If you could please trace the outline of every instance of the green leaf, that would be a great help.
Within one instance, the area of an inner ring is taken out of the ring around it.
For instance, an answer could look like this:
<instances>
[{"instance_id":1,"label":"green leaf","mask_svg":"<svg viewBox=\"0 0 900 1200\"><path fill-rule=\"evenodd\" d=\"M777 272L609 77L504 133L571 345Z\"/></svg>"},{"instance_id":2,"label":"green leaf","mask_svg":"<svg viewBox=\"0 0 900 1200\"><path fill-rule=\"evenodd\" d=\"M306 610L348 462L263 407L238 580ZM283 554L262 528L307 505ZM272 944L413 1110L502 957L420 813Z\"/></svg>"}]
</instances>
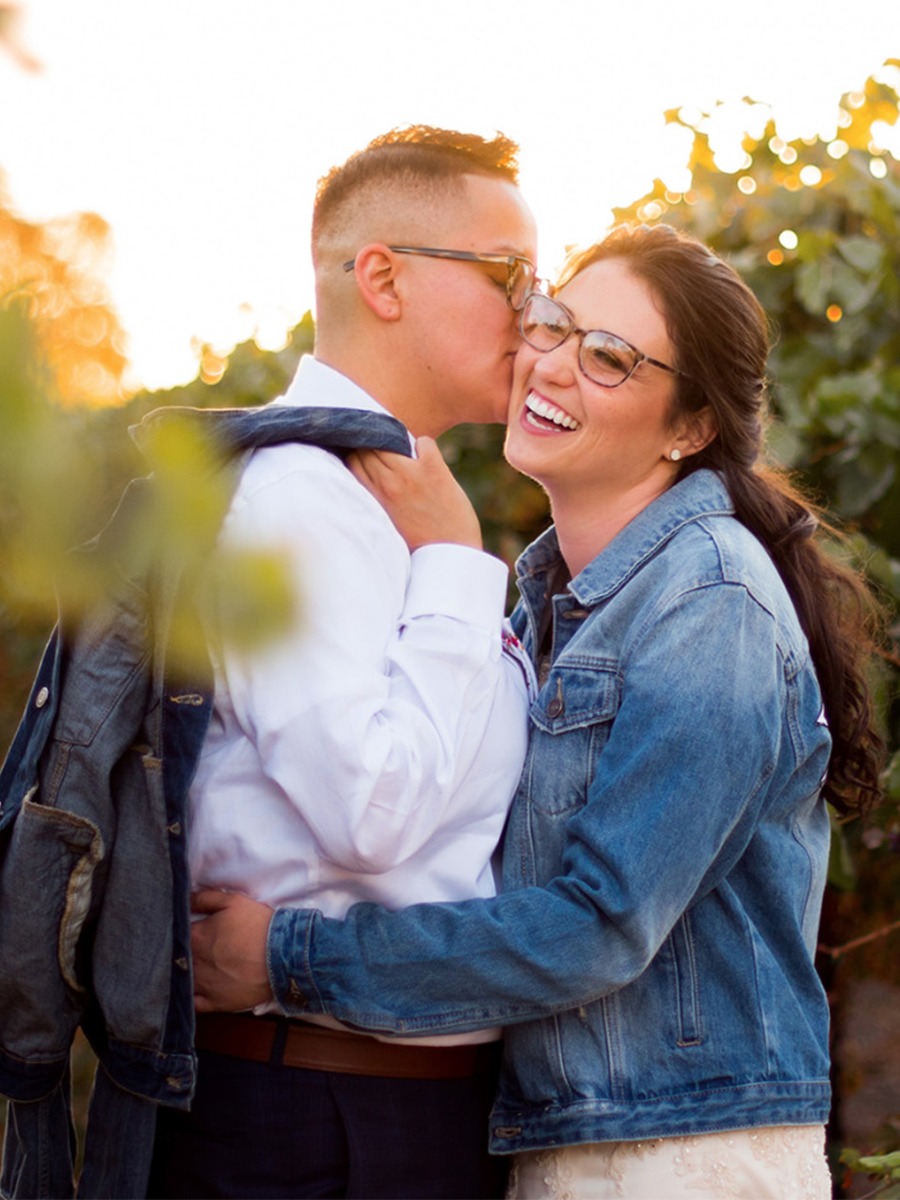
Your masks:
<instances>
[{"instance_id":1,"label":"green leaf","mask_svg":"<svg viewBox=\"0 0 900 1200\"><path fill-rule=\"evenodd\" d=\"M879 244L877 240L862 236L852 236L838 239L837 244L838 249L845 261L858 270L865 273L873 273L880 270L883 264L886 252L884 247Z\"/></svg>"},{"instance_id":2,"label":"green leaf","mask_svg":"<svg viewBox=\"0 0 900 1200\"><path fill-rule=\"evenodd\" d=\"M858 1160L858 1167L870 1173L885 1173L900 1168L900 1151L895 1151L890 1153L882 1155L861 1156Z\"/></svg>"},{"instance_id":3,"label":"green leaf","mask_svg":"<svg viewBox=\"0 0 900 1200\"><path fill-rule=\"evenodd\" d=\"M876 448L842 464L837 483L837 507L844 518L858 517L884 496L895 478L896 470L893 461L887 461L879 466L875 460L880 456Z\"/></svg>"},{"instance_id":4,"label":"green leaf","mask_svg":"<svg viewBox=\"0 0 900 1200\"><path fill-rule=\"evenodd\" d=\"M812 314L821 314L827 306L827 299L831 281L830 264L817 259L807 262L801 263L796 272L795 289L797 296L806 311Z\"/></svg>"},{"instance_id":5,"label":"green leaf","mask_svg":"<svg viewBox=\"0 0 900 1200\"><path fill-rule=\"evenodd\" d=\"M879 279L877 275L863 277L852 267L841 261L835 261L832 267L830 283L826 299L837 301L846 312L852 314L865 309L879 288Z\"/></svg>"}]
</instances>

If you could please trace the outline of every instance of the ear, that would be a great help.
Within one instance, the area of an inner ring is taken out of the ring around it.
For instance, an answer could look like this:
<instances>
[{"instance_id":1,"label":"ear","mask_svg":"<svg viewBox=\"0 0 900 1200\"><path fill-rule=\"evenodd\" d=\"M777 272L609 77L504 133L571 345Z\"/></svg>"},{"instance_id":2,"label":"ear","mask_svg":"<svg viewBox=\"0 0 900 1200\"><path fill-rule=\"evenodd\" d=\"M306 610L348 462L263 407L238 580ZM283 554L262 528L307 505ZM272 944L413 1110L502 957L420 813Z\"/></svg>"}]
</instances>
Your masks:
<instances>
[{"instance_id":1,"label":"ear","mask_svg":"<svg viewBox=\"0 0 900 1200\"><path fill-rule=\"evenodd\" d=\"M390 321L397 320L401 312L401 305L396 283L396 274L398 267L398 256L394 255L386 245L381 243L371 243L363 246L356 254L354 272L360 296L365 305L380 319Z\"/></svg>"},{"instance_id":2,"label":"ear","mask_svg":"<svg viewBox=\"0 0 900 1200\"><path fill-rule=\"evenodd\" d=\"M697 454L713 441L718 432L713 411L709 405L697 412L684 414L676 431L676 443L683 457Z\"/></svg>"}]
</instances>

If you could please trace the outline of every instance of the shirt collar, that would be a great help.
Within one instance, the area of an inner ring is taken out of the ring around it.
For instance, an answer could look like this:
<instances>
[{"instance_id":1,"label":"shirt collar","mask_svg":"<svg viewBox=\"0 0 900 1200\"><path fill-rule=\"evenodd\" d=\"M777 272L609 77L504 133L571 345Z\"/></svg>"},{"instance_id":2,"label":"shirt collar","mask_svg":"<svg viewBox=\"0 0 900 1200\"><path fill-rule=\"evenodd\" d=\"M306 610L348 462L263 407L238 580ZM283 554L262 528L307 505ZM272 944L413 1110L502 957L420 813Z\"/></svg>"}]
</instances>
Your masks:
<instances>
[{"instance_id":1,"label":"shirt collar","mask_svg":"<svg viewBox=\"0 0 900 1200\"><path fill-rule=\"evenodd\" d=\"M361 387L339 371L310 355L304 355L300 360L294 378L285 393L273 403L299 407L307 406L350 409L392 415L388 410ZM414 438L409 434L411 448L415 448Z\"/></svg>"}]
</instances>

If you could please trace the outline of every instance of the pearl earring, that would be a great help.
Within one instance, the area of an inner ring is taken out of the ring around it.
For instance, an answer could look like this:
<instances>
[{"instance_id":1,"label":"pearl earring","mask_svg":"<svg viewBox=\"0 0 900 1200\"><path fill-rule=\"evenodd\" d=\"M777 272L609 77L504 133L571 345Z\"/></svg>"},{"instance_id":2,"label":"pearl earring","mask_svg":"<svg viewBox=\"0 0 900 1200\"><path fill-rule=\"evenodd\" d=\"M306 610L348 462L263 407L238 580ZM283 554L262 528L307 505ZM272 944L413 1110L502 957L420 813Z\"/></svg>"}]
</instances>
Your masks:
<instances>
[{"instance_id":1,"label":"pearl earring","mask_svg":"<svg viewBox=\"0 0 900 1200\"><path fill-rule=\"evenodd\" d=\"M670 461L674 462L678 462L682 457L682 453L679 448L675 447L670 452L668 456Z\"/></svg>"}]
</instances>

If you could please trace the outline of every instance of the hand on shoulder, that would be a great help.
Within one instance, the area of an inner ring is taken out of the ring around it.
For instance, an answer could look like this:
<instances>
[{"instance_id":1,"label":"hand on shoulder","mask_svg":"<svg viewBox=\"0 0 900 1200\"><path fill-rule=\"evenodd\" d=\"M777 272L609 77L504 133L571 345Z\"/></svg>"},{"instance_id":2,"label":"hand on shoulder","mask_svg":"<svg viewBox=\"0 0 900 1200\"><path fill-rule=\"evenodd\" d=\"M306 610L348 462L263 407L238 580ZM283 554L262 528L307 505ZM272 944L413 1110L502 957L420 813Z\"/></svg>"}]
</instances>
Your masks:
<instances>
[{"instance_id":1,"label":"hand on shoulder","mask_svg":"<svg viewBox=\"0 0 900 1200\"><path fill-rule=\"evenodd\" d=\"M398 454L373 450L354 451L348 458L347 463L355 477L383 506L411 551L430 543L454 543L482 549L482 540L479 520L465 492L455 479L443 459L435 441L421 436L416 443L418 458L410 459Z\"/></svg>"}]
</instances>

